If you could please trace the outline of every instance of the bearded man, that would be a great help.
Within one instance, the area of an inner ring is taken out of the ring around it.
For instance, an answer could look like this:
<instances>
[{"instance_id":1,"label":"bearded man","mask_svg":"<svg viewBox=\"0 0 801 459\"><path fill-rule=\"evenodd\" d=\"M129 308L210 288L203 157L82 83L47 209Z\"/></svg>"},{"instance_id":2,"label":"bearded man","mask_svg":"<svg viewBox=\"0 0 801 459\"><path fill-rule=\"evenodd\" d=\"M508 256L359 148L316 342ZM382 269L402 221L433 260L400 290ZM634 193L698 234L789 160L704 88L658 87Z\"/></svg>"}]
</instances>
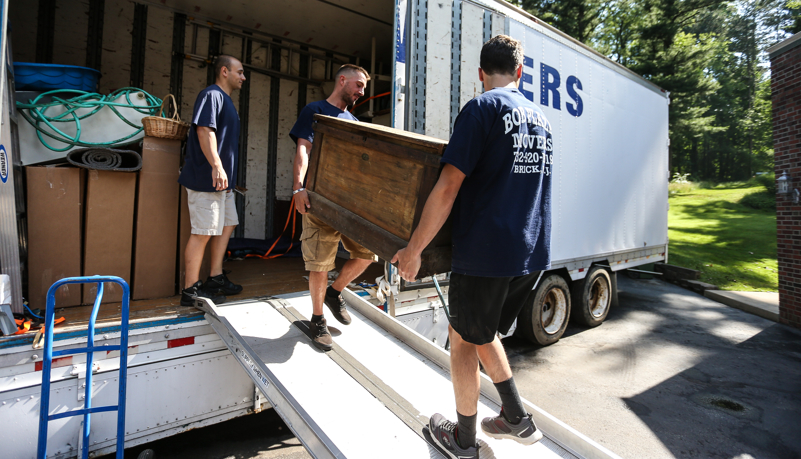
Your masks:
<instances>
[{"instance_id":1,"label":"bearded man","mask_svg":"<svg viewBox=\"0 0 801 459\"><path fill-rule=\"evenodd\" d=\"M314 346L326 351L332 348L333 342L323 314L323 304L327 306L340 323L347 325L352 322L340 292L378 258L374 254L307 212L311 205L304 185L314 138L313 119L316 113L354 121L359 121L347 109L364 95L364 89L370 77L366 70L356 65L345 64L336 72L334 89L329 98L308 104L301 112L289 135L297 144L293 170L294 174L293 191L297 211L302 214L303 231L301 237L305 267L309 274L309 288L313 306L313 314L310 327ZM328 272L335 268L335 259L340 239L351 258L345 264L335 282L328 287Z\"/></svg>"}]
</instances>

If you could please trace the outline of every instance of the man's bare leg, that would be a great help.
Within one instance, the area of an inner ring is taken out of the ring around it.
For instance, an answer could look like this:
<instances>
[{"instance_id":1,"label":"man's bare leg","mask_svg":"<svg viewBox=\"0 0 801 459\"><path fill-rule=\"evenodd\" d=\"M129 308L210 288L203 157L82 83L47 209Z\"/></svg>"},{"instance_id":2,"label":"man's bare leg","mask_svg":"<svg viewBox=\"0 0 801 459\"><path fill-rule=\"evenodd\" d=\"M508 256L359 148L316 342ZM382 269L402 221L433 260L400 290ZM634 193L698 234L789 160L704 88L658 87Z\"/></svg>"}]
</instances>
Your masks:
<instances>
[{"instance_id":1,"label":"man's bare leg","mask_svg":"<svg viewBox=\"0 0 801 459\"><path fill-rule=\"evenodd\" d=\"M313 306L313 315L323 315L323 309L325 293L328 286L328 272L309 272L309 284L310 294ZM351 259L346 262L336 280L332 285L336 290L340 291L344 288L365 270L372 262L371 260L361 259Z\"/></svg>"},{"instance_id":2,"label":"man's bare leg","mask_svg":"<svg viewBox=\"0 0 801 459\"><path fill-rule=\"evenodd\" d=\"M501 342L497 335L492 342L477 347L477 353L481 363L488 376L492 379L493 383L499 383L507 380L511 378L512 374L505 351Z\"/></svg>"},{"instance_id":3,"label":"man's bare leg","mask_svg":"<svg viewBox=\"0 0 801 459\"><path fill-rule=\"evenodd\" d=\"M331 287L338 291L342 291L351 282L364 272L367 267L372 263L372 260L362 259L349 259L344 265L339 275Z\"/></svg>"},{"instance_id":4,"label":"man's bare leg","mask_svg":"<svg viewBox=\"0 0 801 459\"><path fill-rule=\"evenodd\" d=\"M211 237L210 248L210 256L211 260L210 275L212 277L219 275L223 273L223 260L224 260L230 238L236 226L237 225L225 226L221 235Z\"/></svg>"},{"instance_id":5,"label":"man's bare leg","mask_svg":"<svg viewBox=\"0 0 801 459\"><path fill-rule=\"evenodd\" d=\"M319 316L323 315L323 305L325 293L328 285L328 272L317 272L313 271L309 273L309 284L310 294L313 306L313 315Z\"/></svg>"},{"instance_id":6,"label":"man's bare leg","mask_svg":"<svg viewBox=\"0 0 801 459\"><path fill-rule=\"evenodd\" d=\"M526 410L524 406L514 383L512 372L502 344L497 334L493 341L489 343L478 347L477 354L485 371L491 378L501 398L504 416L511 422L518 423L522 417L526 416ZM537 441L538 437L533 436L533 441Z\"/></svg>"},{"instance_id":7,"label":"man's bare leg","mask_svg":"<svg viewBox=\"0 0 801 459\"><path fill-rule=\"evenodd\" d=\"M199 279L200 268L202 263L206 245L212 236L205 235L190 234L185 251L185 283L184 288L188 288L195 284Z\"/></svg>"},{"instance_id":8,"label":"man's bare leg","mask_svg":"<svg viewBox=\"0 0 801 459\"><path fill-rule=\"evenodd\" d=\"M477 407L480 391L480 385L479 360L475 345L464 341L461 337L453 328L449 326L449 335L451 346L451 377L455 395L457 412L465 416L474 416L477 412Z\"/></svg>"}]
</instances>

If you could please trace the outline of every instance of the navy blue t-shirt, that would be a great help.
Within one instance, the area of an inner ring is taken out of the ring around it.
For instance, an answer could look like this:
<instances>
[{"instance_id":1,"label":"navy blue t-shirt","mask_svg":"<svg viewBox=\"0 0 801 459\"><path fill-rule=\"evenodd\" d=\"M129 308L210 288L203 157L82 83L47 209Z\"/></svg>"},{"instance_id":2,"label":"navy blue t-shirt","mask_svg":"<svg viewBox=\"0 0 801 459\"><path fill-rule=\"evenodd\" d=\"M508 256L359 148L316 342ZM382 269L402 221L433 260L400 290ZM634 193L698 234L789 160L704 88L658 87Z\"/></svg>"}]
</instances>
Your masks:
<instances>
[{"instance_id":1,"label":"navy blue t-shirt","mask_svg":"<svg viewBox=\"0 0 801 459\"><path fill-rule=\"evenodd\" d=\"M328 102L327 100L321 100L306 105L302 110L289 134L293 141L297 144L298 139L303 139L313 143L314 133L313 129L314 115L319 114L355 121L359 120L347 110L341 110Z\"/></svg>"},{"instance_id":2,"label":"navy blue t-shirt","mask_svg":"<svg viewBox=\"0 0 801 459\"><path fill-rule=\"evenodd\" d=\"M452 271L460 274L487 277L512 277L550 268L551 190L554 156L550 125L539 107L524 97L517 89L495 88L479 96L466 104L456 119L452 136L441 161L453 165L466 175L454 204L452 238L453 251Z\"/></svg>"},{"instance_id":3,"label":"navy blue t-shirt","mask_svg":"<svg viewBox=\"0 0 801 459\"><path fill-rule=\"evenodd\" d=\"M213 185L211 166L201 150L197 133L197 126L211 127L215 131L218 153L224 169L227 175L229 185L227 189L233 189L236 183L240 129L240 119L231 97L215 84L208 87L199 93L195 102L192 119L187 141L185 162L178 180L180 184L191 190L205 192L212 192L217 191Z\"/></svg>"}]
</instances>

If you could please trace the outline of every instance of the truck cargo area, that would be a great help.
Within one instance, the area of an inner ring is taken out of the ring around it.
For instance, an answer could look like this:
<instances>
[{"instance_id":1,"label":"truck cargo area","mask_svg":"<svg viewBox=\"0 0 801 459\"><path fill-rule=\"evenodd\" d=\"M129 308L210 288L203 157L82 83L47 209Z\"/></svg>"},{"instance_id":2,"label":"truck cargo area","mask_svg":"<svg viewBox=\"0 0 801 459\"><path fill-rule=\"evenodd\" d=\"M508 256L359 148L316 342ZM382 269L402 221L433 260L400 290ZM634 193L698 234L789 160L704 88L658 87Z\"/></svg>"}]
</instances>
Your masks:
<instances>
[{"instance_id":1,"label":"truck cargo area","mask_svg":"<svg viewBox=\"0 0 801 459\"><path fill-rule=\"evenodd\" d=\"M225 262L224 269L231 272L230 277L245 288L240 295L229 297L229 301L239 301L303 291L309 289L302 258L281 258L266 260L252 258ZM150 324L154 322L179 322L201 320L202 313L193 307L180 306L180 294L172 297L146 300L131 300L130 305L130 321L133 327ZM56 317L65 317L65 322L55 327L56 339L62 334L67 334L72 331L86 329L92 309L91 305L80 306L56 309ZM119 323L120 315L120 303L110 303L101 306L97 319L98 327L110 326ZM33 333L0 338L0 348L5 348L32 343ZM367 269L362 277L373 280L384 272L382 267L375 265ZM344 263L345 259L337 259L338 268Z\"/></svg>"}]
</instances>

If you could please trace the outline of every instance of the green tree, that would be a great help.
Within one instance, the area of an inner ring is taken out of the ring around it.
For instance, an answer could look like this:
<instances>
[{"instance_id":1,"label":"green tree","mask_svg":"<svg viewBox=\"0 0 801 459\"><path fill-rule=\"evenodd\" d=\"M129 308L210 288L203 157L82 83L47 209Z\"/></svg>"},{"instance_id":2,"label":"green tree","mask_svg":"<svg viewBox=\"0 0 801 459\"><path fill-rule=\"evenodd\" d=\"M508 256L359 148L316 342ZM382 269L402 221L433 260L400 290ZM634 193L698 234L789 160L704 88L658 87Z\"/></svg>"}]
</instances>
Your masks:
<instances>
[{"instance_id":1,"label":"green tree","mask_svg":"<svg viewBox=\"0 0 801 459\"><path fill-rule=\"evenodd\" d=\"M584 43L589 43L593 37L601 21L601 17L607 6L608 1L600 0L520 0L518 3L522 8L563 32Z\"/></svg>"},{"instance_id":2,"label":"green tree","mask_svg":"<svg viewBox=\"0 0 801 459\"><path fill-rule=\"evenodd\" d=\"M746 178L756 171L769 169L772 164L772 140L769 74L765 49L801 28L801 0L519 0L518 4L536 16L629 68L671 93L669 113L671 146L670 153L671 172L690 173L696 179L732 180Z\"/></svg>"},{"instance_id":3,"label":"green tree","mask_svg":"<svg viewBox=\"0 0 801 459\"><path fill-rule=\"evenodd\" d=\"M787 23L783 25L782 29L786 32L793 34L801 32L801 0L788 0L786 6L786 13L785 15Z\"/></svg>"},{"instance_id":4,"label":"green tree","mask_svg":"<svg viewBox=\"0 0 801 459\"><path fill-rule=\"evenodd\" d=\"M639 37L638 26L642 19L643 12L639 2L635 0L612 0L607 5L601 19L601 24L593 38L592 45L600 52L621 64L626 65L631 63L630 54L632 47L636 46Z\"/></svg>"}]
</instances>

